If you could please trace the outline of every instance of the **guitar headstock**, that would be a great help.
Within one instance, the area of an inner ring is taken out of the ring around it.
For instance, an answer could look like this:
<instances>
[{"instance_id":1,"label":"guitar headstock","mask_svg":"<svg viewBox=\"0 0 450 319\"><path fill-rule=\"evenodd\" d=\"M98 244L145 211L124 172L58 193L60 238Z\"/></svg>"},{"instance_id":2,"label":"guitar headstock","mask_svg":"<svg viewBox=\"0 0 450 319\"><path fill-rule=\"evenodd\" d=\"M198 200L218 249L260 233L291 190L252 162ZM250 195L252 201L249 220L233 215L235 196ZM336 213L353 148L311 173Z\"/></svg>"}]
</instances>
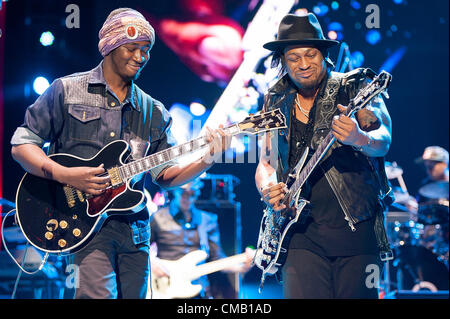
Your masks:
<instances>
[{"instance_id":1,"label":"guitar headstock","mask_svg":"<svg viewBox=\"0 0 450 319\"><path fill-rule=\"evenodd\" d=\"M249 116L239 123L237 124L242 132L246 132L252 134L256 134L268 131L275 130L283 128L287 128L286 124L286 120L284 115L279 108L268 112L254 114Z\"/></svg>"},{"instance_id":2,"label":"guitar headstock","mask_svg":"<svg viewBox=\"0 0 450 319\"><path fill-rule=\"evenodd\" d=\"M352 113L359 110L363 108L374 98L379 94L383 94L386 98L390 98L387 93L387 89L392 79L392 75L384 70L374 77L372 81L364 88L360 90L356 97L352 101L353 107L350 111Z\"/></svg>"}]
</instances>

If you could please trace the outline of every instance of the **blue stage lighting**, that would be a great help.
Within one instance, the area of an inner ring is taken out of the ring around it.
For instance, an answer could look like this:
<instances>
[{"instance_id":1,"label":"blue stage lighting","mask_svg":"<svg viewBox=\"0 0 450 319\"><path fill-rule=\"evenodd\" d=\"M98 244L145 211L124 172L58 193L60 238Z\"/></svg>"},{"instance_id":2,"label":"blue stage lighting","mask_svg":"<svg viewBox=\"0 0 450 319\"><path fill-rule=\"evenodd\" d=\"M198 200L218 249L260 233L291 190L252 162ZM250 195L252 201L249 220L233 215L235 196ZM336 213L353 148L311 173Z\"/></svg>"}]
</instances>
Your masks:
<instances>
[{"instance_id":1,"label":"blue stage lighting","mask_svg":"<svg viewBox=\"0 0 450 319\"><path fill-rule=\"evenodd\" d=\"M379 31L375 30L371 30L367 32L366 36L366 40L369 44L374 45L378 43L381 39L381 35L380 35Z\"/></svg>"},{"instance_id":2,"label":"blue stage lighting","mask_svg":"<svg viewBox=\"0 0 450 319\"><path fill-rule=\"evenodd\" d=\"M337 1L333 1L331 4L331 8L334 10L338 10L339 6L339 3Z\"/></svg>"},{"instance_id":3,"label":"blue stage lighting","mask_svg":"<svg viewBox=\"0 0 450 319\"><path fill-rule=\"evenodd\" d=\"M351 7L356 10L359 10L361 8L361 4L357 1L354 0L350 2Z\"/></svg>"},{"instance_id":4,"label":"blue stage lighting","mask_svg":"<svg viewBox=\"0 0 450 319\"><path fill-rule=\"evenodd\" d=\"M331 30L336 31L342 31L343 29L343 27L341 23L337 22L331 22L328 26L328 30L331 31Z\"/></svg>"},{"instance_id":5,"label":"blue stage lighting","mask_svg":"<svg viewBox=\"0 0 450 319\"><path fill-rule=\"evenodd\" d=\"M364 56L362 52L358 51L354 51L351 55L351 59L352 65L354 68L358 68L362 66L364 62Z\"/></svg>"},{"instance_id":6,"label":"blue stage lighting","mask_svg":"<svg viewBox=\"0 0 450 319\"><path fill-rule=\"evenodd\" d=\"M319 1L318 5L314 6L313 8L313 12L318 16L323 16L327 14L329 10L328 6L320 2Z\"/></svg>"},{"instance_id":7,"label":"blue stage lighting","mask_svg":"<svg viewBox=\"0 0 450 319\"><path fill-rule=\"evenodd\" d=\"M47 32L43 32L40 37L40 43L44 46L51 46L53 44L54 40L55 39L53 34L49 31L45 31Z\"/></svg>"},{"instance_id":8,"label":"blue stage lighting","mask_svg":"<svg viewBox=\"0 0 450 319\"><path fill-rule=\"evenodd\" d=\"M403 46L398 49L392 54L389 57L382 65L380 68L380 73L383 69L384 70L388 72L391 72L395 67L401 60L403 58L407 51L407 46Z\"/></svg>"},{"instance_id":9,"label":"blue stage lighting","mask_svg":"<svg viewBox=\"0 0 450 319\"><path fill-rule=\"evenodd\" d=\"M50 86L49 81L44 77L40 76L36 78L33 83L33 88L35 92L39 95L40 95L45 92L46 89Z\"/></svg>"}]
</instances>

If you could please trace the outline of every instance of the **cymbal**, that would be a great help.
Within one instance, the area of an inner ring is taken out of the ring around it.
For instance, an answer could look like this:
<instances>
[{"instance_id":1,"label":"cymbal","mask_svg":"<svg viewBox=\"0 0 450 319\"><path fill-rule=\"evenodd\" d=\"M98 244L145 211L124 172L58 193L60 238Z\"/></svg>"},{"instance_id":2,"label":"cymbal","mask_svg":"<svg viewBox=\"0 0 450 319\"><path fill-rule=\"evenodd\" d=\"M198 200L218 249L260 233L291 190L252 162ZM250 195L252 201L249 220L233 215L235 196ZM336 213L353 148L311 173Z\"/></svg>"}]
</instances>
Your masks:
<instances>
[{"instance_id":1,"label":"cymbal","mask_svg":"<svg viewBox=\"0 0 450 319\"><path fill-rule=\"evenodd\" d=\"M449 184L446 180L441 182L435 182L427 184L423 186L418 190L419 194L425 197L433 199L445 198L449 199Z\"/></svg>"},{"instance_id":2,"label":"cymbal","mask_svg":"<svg viewBox=\"0 0 450 319\"><path fill-rule=\"evenodd\" d=\"M399 177L403 174L403 170L402 168L398 166L396 162L385 162L385 169L388 179L394 179Z\"/></svg>"}]
</instances>

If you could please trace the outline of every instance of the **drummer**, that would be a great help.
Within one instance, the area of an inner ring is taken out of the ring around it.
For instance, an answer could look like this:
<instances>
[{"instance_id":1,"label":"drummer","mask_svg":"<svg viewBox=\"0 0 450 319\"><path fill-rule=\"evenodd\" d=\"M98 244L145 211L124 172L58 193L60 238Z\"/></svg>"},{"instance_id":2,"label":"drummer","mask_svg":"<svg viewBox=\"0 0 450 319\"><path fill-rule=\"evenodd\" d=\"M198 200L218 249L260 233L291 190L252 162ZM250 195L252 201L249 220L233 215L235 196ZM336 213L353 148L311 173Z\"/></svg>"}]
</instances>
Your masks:
<instances>
[{"instance_id":1,"label":"drummer","mask_svg":"<svg viewBox=\"0 0 450 319\"><path fill-rule=\"evenodd\" d=\"M416 159L416 163L423 164L426 170L427 176L423 181L421 185L427 185L431 183L440 182L449 182L449 152L443 148L439 146L427 146L424 151L422 157ZM425 196L419 192L417 200L420 203L429 199ZM444 197L448 199L449 197L447 192Z\"/></svg>"},{"instance_id":2,"label":"drummer","mask_svg":"<svg viewBox=\"0 0 450 319\"><path fill-rule=\"evenodd\" d=\"M438 255L440 260L446 263L448 268L449 244L449 229L448 225L449 199L448 185L449 179L449 152L443 148L438 146L430 146L425 148L422 157L416 159L416 163L423 163L426 170L427 176L423 181L416 198L419 204L418 221L424 225L423 233L421 235L419 244L431 250Z\"/></svg>"}]
</instances>

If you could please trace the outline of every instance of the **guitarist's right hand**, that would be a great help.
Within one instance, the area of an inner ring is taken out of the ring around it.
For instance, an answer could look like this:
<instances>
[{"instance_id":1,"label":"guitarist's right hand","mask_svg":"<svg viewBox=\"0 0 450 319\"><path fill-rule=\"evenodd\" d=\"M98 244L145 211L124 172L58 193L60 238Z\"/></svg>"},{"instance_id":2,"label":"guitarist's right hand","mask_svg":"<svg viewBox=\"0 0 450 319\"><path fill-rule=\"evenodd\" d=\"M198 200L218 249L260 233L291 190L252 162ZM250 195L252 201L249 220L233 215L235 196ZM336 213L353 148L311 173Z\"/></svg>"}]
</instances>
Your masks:
<instances>
[{"instance_id":1,"label":"guitarist's right hand","mask_svg":"<svg viewBox=\"0 0 450 319\"><path fill-rule=\"evenodd\" d=\"M284 198L287 191L287 185L281 182L279 183L274 185L274 183L270 182L262 189L262 198L266 204L276 211L280 211L286 208L286 205L282 204L281 205L281 200Z\"/></svg>"},{"instance_id":2,"label":"guitarist's right hand","mask_svg":"<svg viewBox=\"0 0 450 319\"><path fill-rule=\"evenodd\" d=\"M53 175L54 179L63 184L69 185L81 191L94 195L99 195L103 193L108 186L110 186L110 180L108 176L104 177L96 176L106 172L102 164L97 167L66 167L60 166L55 170L53 171Z\"/></svg>"}]
</instances>

